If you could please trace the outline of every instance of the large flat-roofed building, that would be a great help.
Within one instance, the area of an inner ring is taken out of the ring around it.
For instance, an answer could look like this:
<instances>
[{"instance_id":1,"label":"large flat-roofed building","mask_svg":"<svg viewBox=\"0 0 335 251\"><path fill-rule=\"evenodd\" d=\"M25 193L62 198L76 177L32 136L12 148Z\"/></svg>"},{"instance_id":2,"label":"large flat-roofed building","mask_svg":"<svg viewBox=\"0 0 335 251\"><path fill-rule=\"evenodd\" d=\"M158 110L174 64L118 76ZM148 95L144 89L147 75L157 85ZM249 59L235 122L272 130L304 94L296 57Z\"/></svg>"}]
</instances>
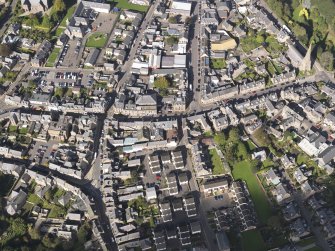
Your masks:
<instances>
[{"instance_id":1,"label":"large flat-roofed building","mask_svg":"<svg viewBox=\"0 0 335 251\"><path fill-rule=\"evenodd\" d=\"M102 13L109 13L110 11L110 4L101 3L88 1L78 1L80 2L78 6L77 11L79 10L86 9L91 9L97 12Z\"/></svg>"},{"instance_id":2,"label":"large flat-roofed building","mask_svg":"<svg viewBox=\"0 0 335 251\"><path fill-rule=\"evenodd\" d=\"M179 15L190 16L191 14L191 10L192 6L191 2L183 1L173 1L170 8L170 13L173 14Z\"/></svg>"},{"instance_id":3,"label":"large flat-roofed building","mask_svg":"<svg viewBox=\"0 0 335 251\"><path fill-rule=\"evenodd\" d=\"M185 68L186 66L186 55L176 55L172 56L162 56L161 68Z\"/></svg>"}]
</instances>

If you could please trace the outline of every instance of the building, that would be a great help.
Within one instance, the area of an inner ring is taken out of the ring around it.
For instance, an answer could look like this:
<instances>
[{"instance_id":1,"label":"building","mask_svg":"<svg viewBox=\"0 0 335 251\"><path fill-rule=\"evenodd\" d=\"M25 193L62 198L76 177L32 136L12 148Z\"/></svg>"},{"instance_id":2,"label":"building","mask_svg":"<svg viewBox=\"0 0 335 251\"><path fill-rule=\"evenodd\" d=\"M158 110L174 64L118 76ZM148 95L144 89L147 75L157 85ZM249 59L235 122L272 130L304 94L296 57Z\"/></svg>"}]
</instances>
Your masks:
<instances>
[{"instance_id":1,"label":"building","mask_svg":"<svg viewBox=\"0 0 335 251\"><path fill-rule=\"evenodd\" d=\"M227 236L225 232L224 231L220 231L216 233L216 238L218 246L219 251L230 251L230 244Z\"/></svg>"},{"instance_id":2,"label":"building","mask_svg":"<svg viewBox=\"0 0 335 251\"><path fill-rule=\"evenodd\" d=\"M43 12L47 11L49 7L48 2L47 0L21 0L21 5L22 9L26 12L33 13Z\"/></svg>"},{"instance_id":3,"label":"building","mask_svg":"<svg viewBox=\"0 0 335 251\"><path fill-rule=\"evenodd\" d=\"M310 43L309 47L306 54L301 63L299 66L299 71L303 72L310 71L311 71L312 67L312 60L311 56L312 50L312 43Z\"/></svg>"},{"instance_id":4,"label":"building","mask_svg":"<svg viewBox=\"0 0 335 251\"><path fill-rule=\"evenodd\" d=\"M222 193L228 190L229 185L227 180L225 179L220 179L216 180L207 180L203 185L203 191L206 196L213 196L213 195Z\"/></svg>"},{"instance_id":5,"label":"building","mask_svg":"<svg viewBox=\"0 0 335 251\"><path fill-rule=\"evenodd\" d=\"M48 40L44 40L40 46L38 50L35 55L31 61L31 65L35 67L38 67L43 65L46 61L51 51L52 45Z\"/></svg>"},{"instance_id":6,"label":"building","mask_svg":"<svg viewBox=\"0 0 335 251\"><path fill-rule=\"evenodd\" d=\"M9 215L15 215L24 205L26 203L27 195L23 190L18 191L18 192L13 190L9 196L7 200L6 210Z\"/></svg>"},{"instance_id":7,"label":"building","mask_svg":"<svg viewBox=\"0 0 335 251\"><path fill-rule=\"evenodd\" d=\"M191 14L192 5L191 2L184 1L178 0L174 0L171 5L170 8L170 14L177 15L190 16Z\"/></svg>"},{"instance_id":8,"label":"building","mask_svg":"<svg viewBox=\"0 0 335 251\"><path fill-rule=\"evenodd\" d=\"M274 171L273 168L270 168L264 175L265 178L267 183L273 185L278 185L280 183L280 179Z\"/></svg>"},{"instance_id":9,"label":"building","mask_svg":"<svg viewBox=\"0 0 335 251\"><path fill-rule=\"evenodd\" d=\"M96 48L93 49L92 48L86 59L84 65L88 67L94 67L95 64L99 56L100 52L100 50Z\"/></svg>"}]
</instances>

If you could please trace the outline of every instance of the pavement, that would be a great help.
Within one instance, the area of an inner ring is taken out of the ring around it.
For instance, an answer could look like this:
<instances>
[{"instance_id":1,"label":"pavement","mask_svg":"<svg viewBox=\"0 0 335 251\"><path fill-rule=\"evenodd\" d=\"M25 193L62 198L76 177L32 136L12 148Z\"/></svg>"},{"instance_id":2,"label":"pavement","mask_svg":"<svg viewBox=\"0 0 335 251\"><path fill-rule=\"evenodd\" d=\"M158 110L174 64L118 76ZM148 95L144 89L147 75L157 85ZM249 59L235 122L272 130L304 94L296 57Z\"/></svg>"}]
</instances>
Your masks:
<instances>
[{"instance_id":1,"label":"pavement","mask_svg":"<svg viewBox=\"0 0 335 251\"><path fill-rule=\"evenodd\" d=\"M133 47L131 49L128 55L128 57L125 63L121 66L121 70L124 74L118 83L115 88L117 90L123 89L124 84L127 82L131 74L130 70L137 53L140 43L142 40L144 36L144 32L143 32L148 26L152 20L153 15L154 11L157 7L160 1L156 1L153 6L152 4L143 20L141 25L137 33L137 38L135 38Z\"/></svg>"},{"instance_id":2,"label":"pavement","mask_svg":"<svg viewBox=\"0 0 335 251\"><path fill-rule=\"evenodd\" d=\"M15 8L18 2L18 0L13 0L10 5L9 8L9 10L6 15L5 14L1 23L0 21L0 37L2 37L6 30L9 24L8 22L12 16Z\"/></svg>"}]
</instances>

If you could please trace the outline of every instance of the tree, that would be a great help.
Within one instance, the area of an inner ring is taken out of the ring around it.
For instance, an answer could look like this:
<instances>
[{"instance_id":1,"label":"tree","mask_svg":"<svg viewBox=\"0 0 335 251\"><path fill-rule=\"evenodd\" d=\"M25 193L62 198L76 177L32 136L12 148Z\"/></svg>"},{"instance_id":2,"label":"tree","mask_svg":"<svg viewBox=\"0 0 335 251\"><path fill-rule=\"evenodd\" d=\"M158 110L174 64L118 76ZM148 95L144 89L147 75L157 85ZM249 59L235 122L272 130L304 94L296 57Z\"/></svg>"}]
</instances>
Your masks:
<instances>
[{"instance_id":1,"label":"tree","mask_svg":"<svg viewBox=\"0 0 335 251\"><path fill-rule=\"evenodd\" d=\"M239 138L239 132L238 128L235 127L233 128L229 131L228 137L228 141L231 143L232 143L236 144L239 140L240 136Z\"/></svg>"},{"instance_id":2,"label":"tree","mask_svg":"<svg viewBox=\"0 0 335 251\"><path fill-rule=\"evenodd\" d=\"M32 224L28 224L28 234L29 234L31 239L35 240L39 240L41 238L40 234L38 230L34 228Z\"/></svg>"},{"instance_id":3,"label":"tree","mask_svg":"<svg viewBox=\"0 0 335 251\"><path fill-rule=\"evenodd\" d=\"M26 21L27 25L34 27L35 26L39 25L40 22L37 16L38 15L31 14L28 16L28 20Z\"/></svg>"},{"instance_id":4,"label":"tree","mask_svg":"<svg viewBox=\"0 0 335 251\"><path fill-rule=\"evenodd\" d=\"M165 77L158 77L154 82L154 86L155 88L164 89L168 89L170 85L170 84L169 80Z\"/></svg>"},{"instance_id":5,"label":"tree","mask_svg":"<svg viewBox=\"0 0 335 251\"><path fill-rule=\"evenodd\" d=\"M9 56L12 52L12 50L10 46L6 44L0 44L0 56Z\"/></svg>"},{"instance_id":6,"label":"tree","mask_svg":"<svg viewBox=\"0 0 335 251\"><path fill-rule=\"evenodd\" d=\"M65 11L66 10L66 6L63 0L55 0L54 3L52 10L53 13L61 13Z\"/></svg>"},{"instance_id":7,"label":"tree","mask_svg":"<svg viewBox=\"0 0 335 251\"><path fill-rule=\"evenodd\" d=\"M298 24L295 24L292 29L296 36L305 43L306 42L307 44L307 34L306 29Z\"/></svg>"},{"instance_id":8,"label":"tree","mask_svg":"<svg viewBox=\"0 0 335 251\"><path fill-rule=\"evenodd\" d=\"M78 243L82 245L86 243L85 242L89 240L90 235L91 231L90 232L90 227L89 222L88 224L87 222L83 224L79 229L77 234L78 242Z\"/></svg>"},{"instance_id":9,"label":"tree","mask_svg":"<svg viewBox=\"0 0 335 251\"><path fill-rule=\"evenodd\" d=\"M175 16L171 16L171 18L170 16L168 20L169 22L169 23L173 24L177 24L178 22L177 17Z\"/></svg>"},{"instance_id":10,"label":"tree","mask_svg":"<svg viewBox=\"0 0 335 251\"><path fill-rule=\"evenodd\" d=\"M42 26L47 28L51 28L51 21L48 15L46 13L43 18L42 25Z\"/></svg>"},{"instance_id":11,"label":"tree","mask_svg":"<svg viewBox=\"0 0 335 251\"><path fill-rule=\"evenodd\" d=\"M178 37L173 36L169 36L166 40L166 41L168 45L172 45L177 44L179 40Z\"/></svg>"},{"instance_id":12,"label":"tree","mask_svg":"<svg viewBox=\"0 0 335 251\"><path fill-rule=\"evenodd\" d=\"M258 34L260 35L257 35L256 40L257 43L261 44L265 42L265 39L263 35L262 34Z\"/></svg>"},{"instance_id":13,"label":"tree","mask_svg":"<svg viewBox=\"0 0 335 251\"><path fill-rule=\"evenodd\" d=\"M49 191L48 189L44 195L44 197L48 202L49 200L49 202L53 200L53 192L50 188Z\"/></svg>"},{"instance_id":14,"label":"tree","mask_svg":"<svg viewBox=\"0 0 335 251\"><path fill-rule=\"evenodd\" d=\"M321 64L326 70L331 71L334 69L334 55L329 51L325 51L321 54L320 58L320 62Z\"/></svg>"}]
</instances>

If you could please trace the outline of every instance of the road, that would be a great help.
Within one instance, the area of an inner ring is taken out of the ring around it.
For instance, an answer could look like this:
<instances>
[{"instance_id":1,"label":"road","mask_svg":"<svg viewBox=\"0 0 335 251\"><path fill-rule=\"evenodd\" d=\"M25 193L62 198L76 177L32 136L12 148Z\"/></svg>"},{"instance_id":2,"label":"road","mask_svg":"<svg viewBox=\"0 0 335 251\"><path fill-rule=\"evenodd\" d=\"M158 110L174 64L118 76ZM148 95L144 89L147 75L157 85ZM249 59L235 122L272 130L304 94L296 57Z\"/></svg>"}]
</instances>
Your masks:
<instances>
[{"instance_id":1,"label":"road","mask_svg":"<svg viewBox=\"0 0 335 251\"><path fill-rule=\"evenodd\" d=\"M201 22L200 24L201 16L201 3L197 1L194 10L193 18L192 23L189 28L190 52L188 55L189 60L188 75L189 86L192 85L192 95L193 97L187 110L197 109L198 105L197 101L200 100L200 92L197 91L198 87L201 83L203 79L201 76L201 52L201 36L202 38L201 31Z\"/></svg>"},{"instance_id":2,"label":"road","mask_svg":"<svg viewBox=\"0 0 335 251\"><path fill-rule=\"evenodd\" d=\"M13 14L18 1L19 0L13 0L9 7L9 10L0 23L0 37L2 37L8 26L9 25L8 22L12 16Z\"/></svg>"},{"instance_id":3,"label":"road","mask_svg":"<svg viewBox=\"0 0 335 251\"><path fill-rule=\"evenodd\" d=\"M281 27L285 24L284 23L270 8L264 0L260 0L258 3L269 15L271 21L272 21L276 24ZM296 47L301 54L304 55L306 54L307 50L306 46L301 42L300 42L294 34L291 34L290 37L292 43L296 45ZM317 60L315 60L313 68L314 67L317 71L322 72L327 75L329 79L333 82L335 82L334 73L331 73L325 70Z\"/></svg>"},{"instance_id":4,"label":"road","mask_svg":"<svg viewBox=\"0 0 335 251\"><path fill-rule=\"evenodd\" d=\"M137 36L134 41L133 46L130 51L127 59L125 63L121 67L121 71L123 74L122 78L120 80L117 85L115 89L117 90L121 90L126 82L129 78L131 74L130 70L132 66L133 60L134 60L141 41L142 41L144 35L144 31L152 20L153 15L154 11L157 7L157 6L160 1L156 1L154 5L151 5L151 6L143 20L141 25L137 33Z\"/></svg>"}]
</instances>

